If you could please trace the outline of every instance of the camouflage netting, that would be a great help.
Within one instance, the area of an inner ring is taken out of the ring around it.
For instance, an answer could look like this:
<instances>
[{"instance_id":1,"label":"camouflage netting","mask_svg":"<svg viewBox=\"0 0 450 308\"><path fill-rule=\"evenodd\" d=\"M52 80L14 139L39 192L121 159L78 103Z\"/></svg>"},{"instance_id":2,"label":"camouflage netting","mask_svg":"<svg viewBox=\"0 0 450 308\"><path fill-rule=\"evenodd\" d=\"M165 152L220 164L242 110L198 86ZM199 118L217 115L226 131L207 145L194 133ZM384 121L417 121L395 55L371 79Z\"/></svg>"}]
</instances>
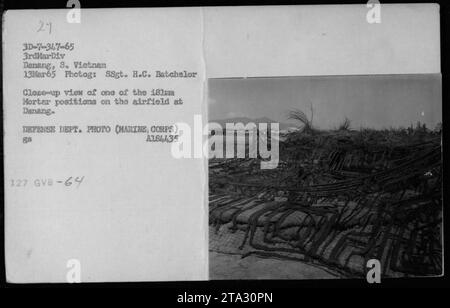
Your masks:
<instances>
[{"instance_id":1,"label":"camouflage netting","mask_svg":"<svg viewBox=\"0 0 450 308\"><path fill-rule=\"evenodd\" d=\"M209 164L210 180L210 224L214 234L210 236L212 250L234 253L241 253L243 257L252 254L317 263L345 276L364 276L366 271L366 262L370 259L381 260L382 274L386 277L394 277L440 275L442 271L442 249L441 244L442 208L441 157L440 134L423 130L347 131L292 133L280 144L280 162L278 168L270 170L261 170L259 159L211 159ZM221 247L219 238L229 235L227 244Z\"/></svg>"}]
</instances>

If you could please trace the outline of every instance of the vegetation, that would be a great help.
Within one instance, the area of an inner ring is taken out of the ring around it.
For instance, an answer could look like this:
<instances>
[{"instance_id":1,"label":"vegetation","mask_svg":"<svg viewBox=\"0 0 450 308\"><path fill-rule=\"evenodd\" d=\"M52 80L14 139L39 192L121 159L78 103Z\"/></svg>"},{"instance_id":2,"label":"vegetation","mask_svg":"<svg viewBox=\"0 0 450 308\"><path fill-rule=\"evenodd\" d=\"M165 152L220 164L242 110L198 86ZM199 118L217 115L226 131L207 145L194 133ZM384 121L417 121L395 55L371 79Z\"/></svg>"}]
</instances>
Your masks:
<instances>
[{"instance_id":1,"label":"vegetation","mask_svg":"<svg viewBox=\"0 0 450 308\"><path fill-rule=\"evenodd\" d=\"M288 116L287 117L288 119L298 121L299 123L303 125L300 127L300 131L304 133L313 133L315 129L314 128L312 122L312 116L311 114L311 119L307 117L305 113L302 111L298 109L293 109L288 112Z\"/></svg>"},{"instance_id":2,"label":"vegetation","mask_svg":"<svg viewBox=\"0 0 450 308\"><path fill-rule=\"evenodd\" d=\"M350 130L351 126L351 122L346 116L344 120L342 123L341 123L338 129L338 130L342 130L346 131Z\"/></svg>"}]
</instances>

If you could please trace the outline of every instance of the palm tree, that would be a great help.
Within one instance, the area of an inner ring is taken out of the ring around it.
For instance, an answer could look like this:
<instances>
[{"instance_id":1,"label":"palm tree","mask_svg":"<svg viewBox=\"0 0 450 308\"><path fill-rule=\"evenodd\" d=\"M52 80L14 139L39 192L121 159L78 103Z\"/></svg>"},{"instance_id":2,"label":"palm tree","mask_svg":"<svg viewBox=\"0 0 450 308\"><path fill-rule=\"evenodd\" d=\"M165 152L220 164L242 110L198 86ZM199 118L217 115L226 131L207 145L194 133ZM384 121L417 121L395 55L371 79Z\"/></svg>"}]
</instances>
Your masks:
<instances>
[{"instance_id":1,"label":"palm tree","mask_svg":"<svg viewBox=\"0 0 450 308\"><path fill-rule=\"evenodd\" d=\"M304 125L301 127L301 131L307 133L313 133L314 129L312 124L312 120L308 119L308 118L304 112L298 109L293 109L288 112L288 114L287 118L291 120L295 120L299 122Z\"/></svg>"}]
</instances>

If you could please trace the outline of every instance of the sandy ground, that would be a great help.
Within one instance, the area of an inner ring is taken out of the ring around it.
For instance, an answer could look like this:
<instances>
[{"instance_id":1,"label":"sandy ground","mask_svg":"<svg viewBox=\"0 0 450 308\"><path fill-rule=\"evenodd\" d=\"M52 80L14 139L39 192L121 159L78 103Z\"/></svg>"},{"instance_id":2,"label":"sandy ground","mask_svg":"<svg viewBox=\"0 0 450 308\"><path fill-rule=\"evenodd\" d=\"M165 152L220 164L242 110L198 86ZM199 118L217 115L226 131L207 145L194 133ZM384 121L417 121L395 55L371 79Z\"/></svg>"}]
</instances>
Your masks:
<instances>
[{"instance_id":1,"label":"sandy ground","mask_svg":"<svg viewBox=\"0 0 450 308\"><path fill-rule=\"evenodd\" d=\"M210 279L214 280L229 279L329 279L340 278L318 267L297 261L260 258L256 256L249 256L243 259L239 255L227 254L210 251L209 255Z\"/></svg>"}]
</instances>

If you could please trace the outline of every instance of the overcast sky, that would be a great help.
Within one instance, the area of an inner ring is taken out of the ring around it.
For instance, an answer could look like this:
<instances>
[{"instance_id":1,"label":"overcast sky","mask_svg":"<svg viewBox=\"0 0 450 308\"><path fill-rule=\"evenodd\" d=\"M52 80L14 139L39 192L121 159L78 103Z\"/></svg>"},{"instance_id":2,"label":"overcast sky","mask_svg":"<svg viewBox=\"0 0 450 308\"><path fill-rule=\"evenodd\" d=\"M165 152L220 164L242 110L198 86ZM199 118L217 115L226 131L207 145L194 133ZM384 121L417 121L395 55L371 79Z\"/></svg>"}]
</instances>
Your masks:
<instances>
[{"instance_id":1,"label":"overcast sky","mask_svg":"<svg viewBox=\"0 0 450 308\"><path fill-rule=\"evenodd\" d=\"M208 91L209 100L208 111L210 120L216 120L242 116L252 118L268 117L275 121L285 123L293 123L287 119L286 114L289 110L296 108L301 109L310 117L310 103L314 109L314 125L320 128L332 128L339 125L346 116L350 119L353 128L365 127L380 128L407 126L418 121L426 123L428 127L434 128L437 123L442 122L441 74L425 74L423 75L378 75L356 76L324 76L302 77L260 78L236 79L210 79Z\"/></svg>"}]
</instances>

